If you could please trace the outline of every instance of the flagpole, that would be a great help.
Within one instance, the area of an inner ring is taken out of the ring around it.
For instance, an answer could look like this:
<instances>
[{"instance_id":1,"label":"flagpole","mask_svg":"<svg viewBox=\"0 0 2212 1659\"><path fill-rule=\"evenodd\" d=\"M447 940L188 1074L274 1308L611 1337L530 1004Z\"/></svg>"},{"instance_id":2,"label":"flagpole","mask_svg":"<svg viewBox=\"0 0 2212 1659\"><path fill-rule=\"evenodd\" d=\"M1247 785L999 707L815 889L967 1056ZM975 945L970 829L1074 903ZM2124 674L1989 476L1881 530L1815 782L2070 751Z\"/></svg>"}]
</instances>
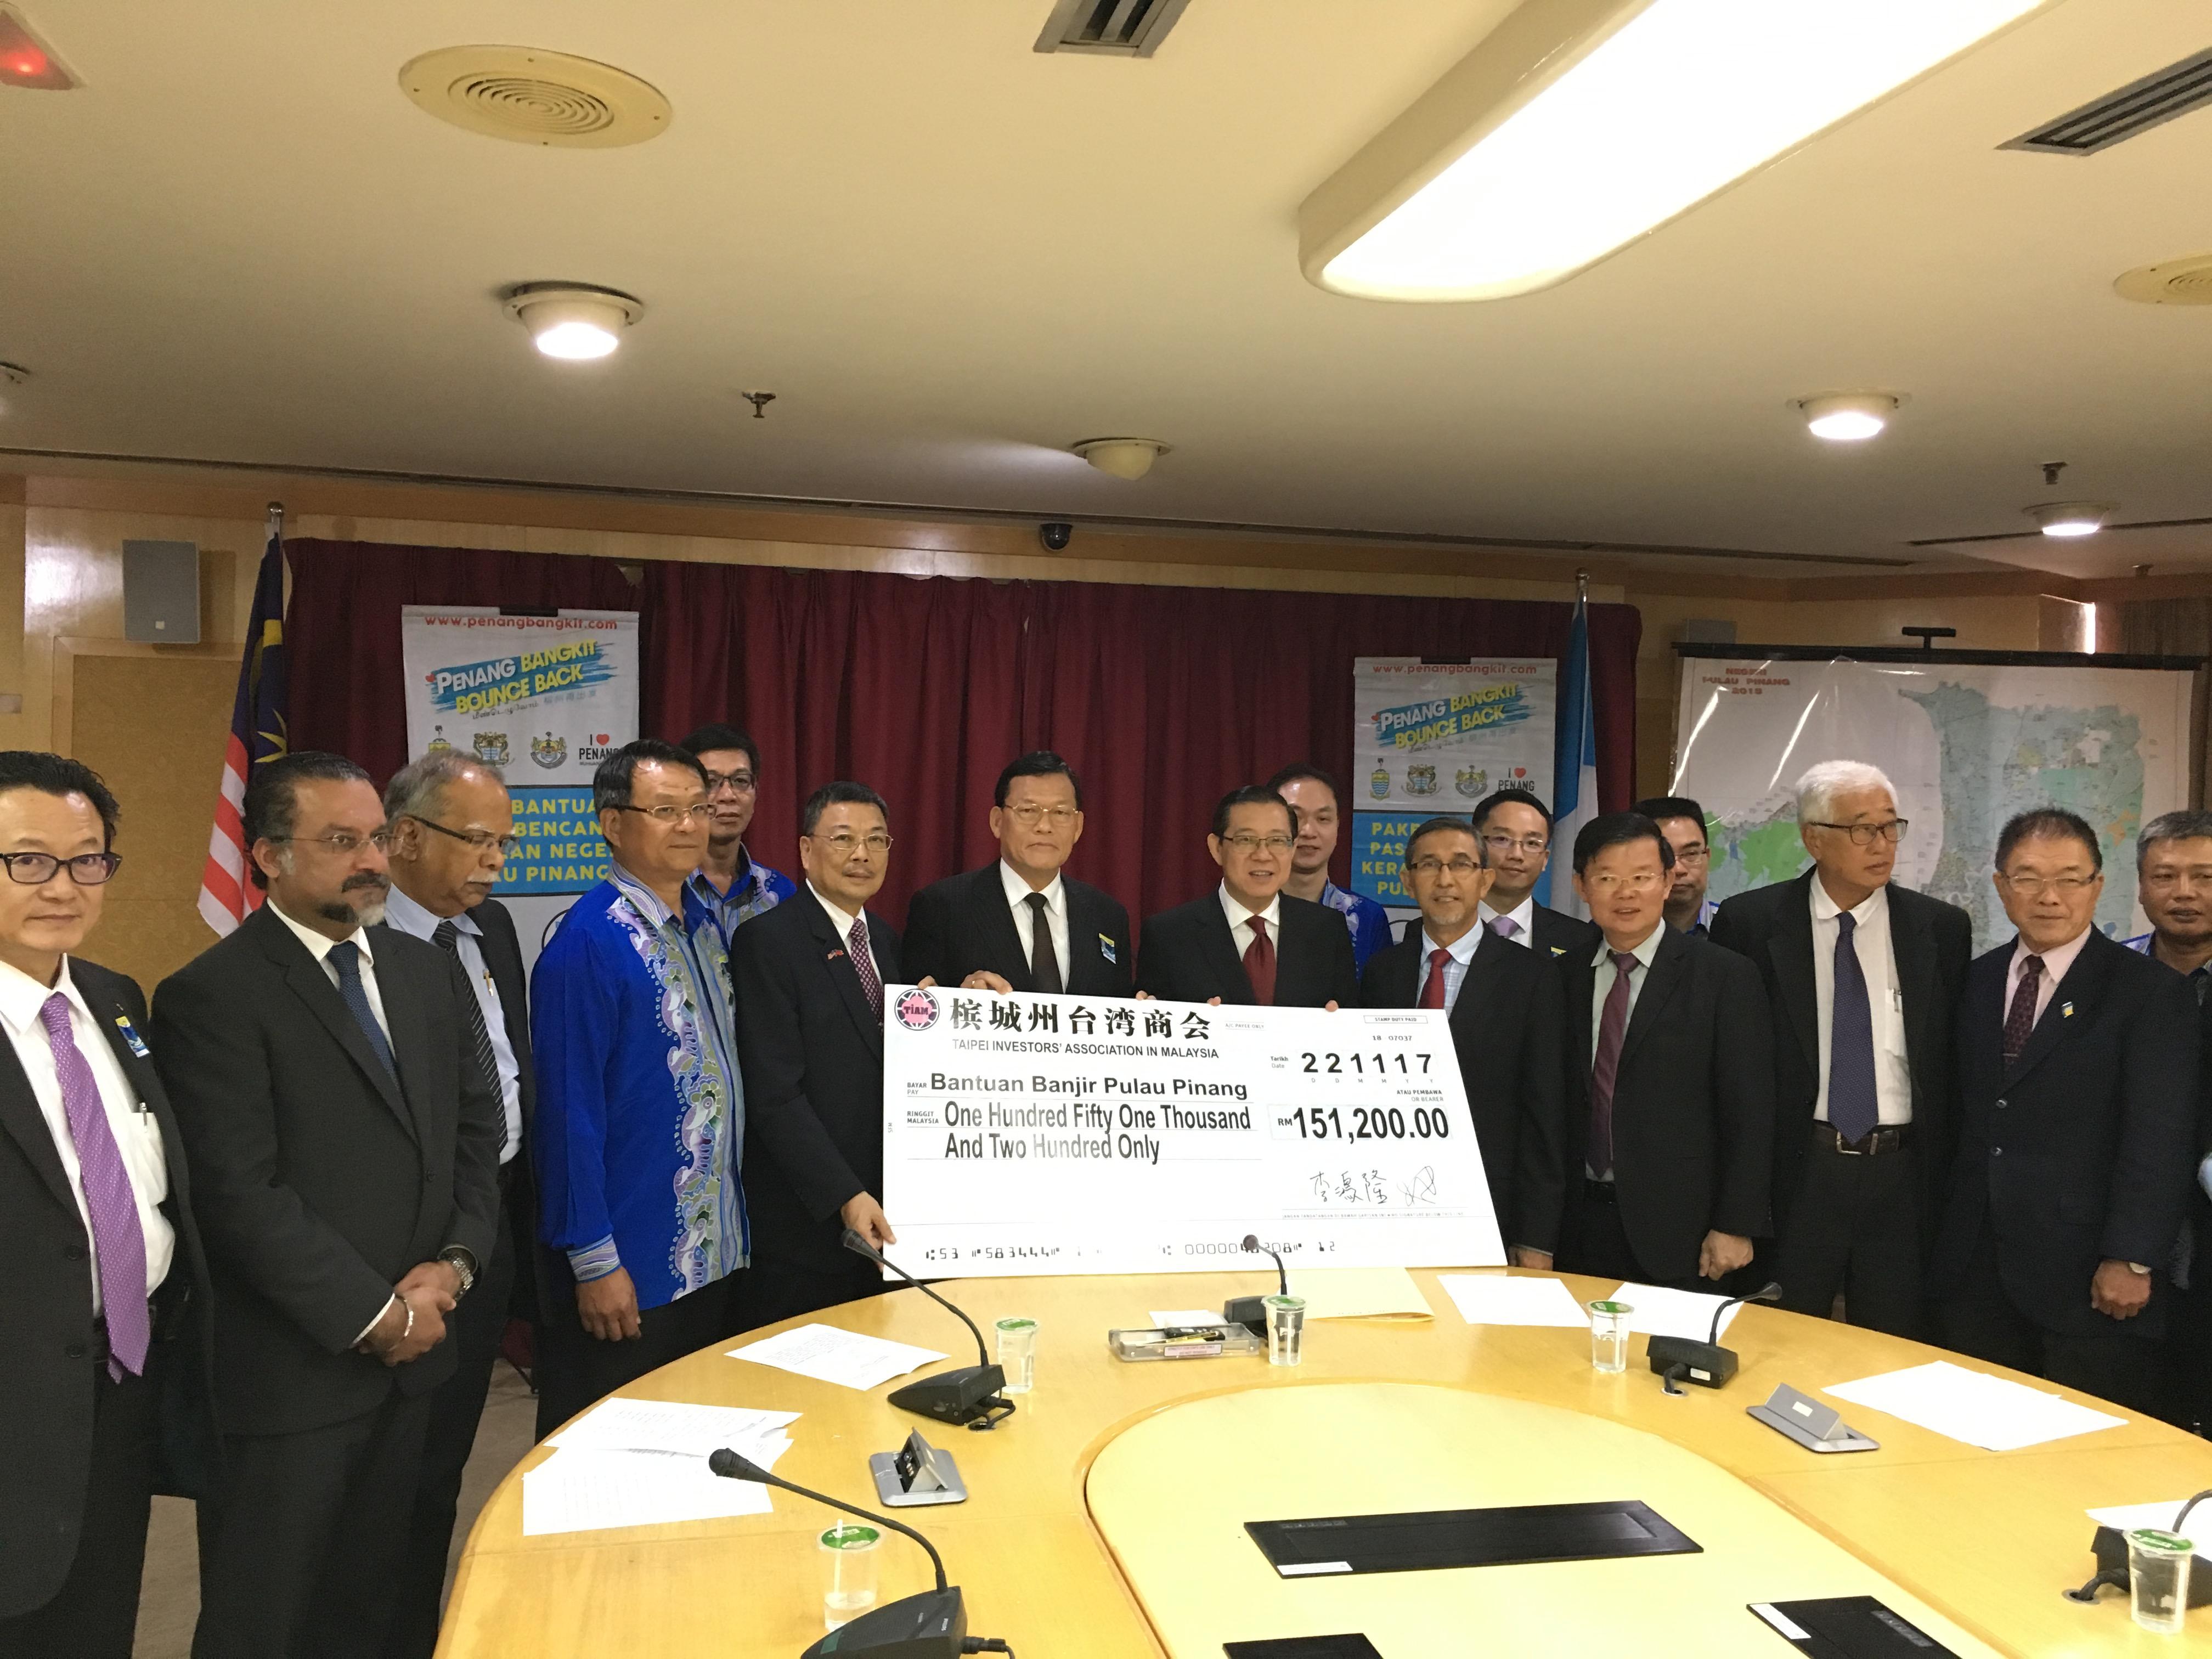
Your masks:
<instances>
[{"instance_id":1,"label":"flagpole","mask_svg":"<svg viewBox=\"0 0 2212 1659\"><path fill-rule=\"evenodd\" d=\"M265 539L282 539L285 514L284 505L279 501L271 501L266 505L267 524Z\"/></svg>"}]
</instances>

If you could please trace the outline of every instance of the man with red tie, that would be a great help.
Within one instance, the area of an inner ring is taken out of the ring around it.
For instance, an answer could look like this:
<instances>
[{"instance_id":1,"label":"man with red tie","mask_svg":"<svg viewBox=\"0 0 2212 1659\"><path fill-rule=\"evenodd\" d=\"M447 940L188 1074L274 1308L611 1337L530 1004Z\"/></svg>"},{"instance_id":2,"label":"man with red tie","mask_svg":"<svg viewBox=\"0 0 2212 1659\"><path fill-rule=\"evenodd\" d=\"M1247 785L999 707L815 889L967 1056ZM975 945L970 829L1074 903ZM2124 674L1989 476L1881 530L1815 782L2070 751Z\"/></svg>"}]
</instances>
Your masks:
<instances>
[{"instance_id":1,"label":"man with red tie","mask_svg":"<svg viewBox=\"0 0 2212 1659\"><path fill-rule=\"evenodd\" d=\"M1224 878L1214 893L1146 921L1136 983L1139 991L1165 1000L1334 1008L1357 1003L1358 989L1353 949L1342 918L1332 909L1284 893L1297 834L1295 814L1280 794L1261 785L1232 789L1216 807L1207 845Z\"/></svg>"}]
</instances>

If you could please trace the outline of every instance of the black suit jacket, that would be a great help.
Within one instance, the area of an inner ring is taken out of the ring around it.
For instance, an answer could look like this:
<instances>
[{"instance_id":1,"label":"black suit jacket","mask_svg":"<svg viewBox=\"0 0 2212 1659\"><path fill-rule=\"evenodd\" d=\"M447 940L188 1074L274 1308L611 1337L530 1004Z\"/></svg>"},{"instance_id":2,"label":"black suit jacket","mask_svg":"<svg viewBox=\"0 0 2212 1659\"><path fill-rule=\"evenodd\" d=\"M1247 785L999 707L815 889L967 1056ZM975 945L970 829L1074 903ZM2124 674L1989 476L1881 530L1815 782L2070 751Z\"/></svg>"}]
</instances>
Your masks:
<instances>
[{"instance_id":1,"label":"black suit jacket","mask_svg":"<svg viewBox=\"0 0 2212 1659\"><path fill-rule=\"evenodd\" d=\"M743 1174L755 1266L786 1264L822 1273L855 1261L841 1245L842 1206L863 1191L881 1200L883 1180L883 1027L869 1005L841 934L811 892L804 888L793 898L752 918L732 937L730 963L738 1012L739 1059L746 1089L746 1131ZM866 916L871 951L881 985L903 981L899 936L872 911Z\"/></svg>"},{"instance_id":2,"label":"black suit jacket","mask_svg":"<svg viewBox=\"0 0 2212 1659\"><path fill-rule=\"evenodd\" d=\"M1539 904L1534 905L1530 931L1533 952L1540 957L1561 960L1577 956L1588 957L1595 951L1601 932L1592 923Z\"/></svg>"},{"instance_id":3,"label":"black suit jacket","mask_svg":"<svg viewBox=\"0 0 2212 1659\"><path fill-rule=\"evenodd\" d=\"M1768 1233L1773 1123L1771 1032L1765 992L1756 967L1740 955L1662 926L1647 981L1638 993L1623 1045L1613 1107L1614 1169L1620 1217L1630 1245L1647 1273L1668 1279L1696 1277L1701 1243L1709 1231L1756 1237ZM1562 960L1566 1005L1566 1168L1578 1178L1586 1164L1594 1036L1595 945Z\"/></svg>"},{"instance_id":4,"label":"black suit jacket","mask_svg":"<svg viewBox=\"0 0 2212 1659\"><path fill-rule=\"evenodd\" d=\"M91 1468L94 1403L90 1375L96 1338L88 1238L53 1138L12 1043L0 1039L0 1255L10 1266L0 1278L0 1330L5 1330L6 1359L0 1363L0 1456L9 1501L0 1504L0 1620L42 1606L60 1589L77 1553ZM133 980L73 958L70 974L127 1079L161 1133L169 1190L160 1209L177 1234L172 1266L155 1296L156 1347L147 1373L161 1389L162 1465L156 1473L156 1490L198 1497L213 1441L204 1327L210 1296L181 1138L169 1101L152 1063L131 1050L117 1018L143 1033L148 1025L143 995Z\"/></svg>"},{"instance_id":5,"label":"black suit jacket","mask_svg":"<svg viewBox=\"0 0 2212 1659\"><path fill-rule=\"evenodd\" d=\"M1158 999L1203 1003L1218 995L1224 1004L1253 1005L1255 995L1231 932L1218 889L1191 902L1151 917L1145 923L1136 986ZM1274 1006L1322 1007L1333 1000L1346 1009L1359 1003L1358 979L1350 934L1340 915L1327 907L1281 894Z\"/></svg>"},{"instance_id":6,"label":"black suit jacket","mask_svg":"<svg viewBox=\"0 0 2212 1659\"><path fill-rule=\"evenodd\" d=\"M2093 927L2017 1059L2007 1067L2001 1053L2007 979L2016 941L2009 941L1972 963L1955 1036L1961 1114L1958 1148L1929 1275L1938 1297L1958 1286L1984 1222L1995 1230L2000 1276L2011 1301L2041 1328L2062 1335L2162 1334L2172 1293L2164 1272L2185 1212L2196 1162L2200 1014L2186 981L2160 963L2116 944ZM2133 1319L2119 1322L2094 1310L2090 1282L2103 1260L2135 1261L2159 1268L2149 1304Z\"/></svg>"},{"instance_id":7,"label":"black suit jacket","mask_svg":"<svg viewBox=\"0 0 2212 1659\"><path fill-rule=\"evenodd\" d=\"M1738 895L1723 902L1712 924L1711 941L1749 957L1759 969L1768 995L1773 1027L1775 1130L1772 1204L1777 1232L1784 1227L1802 1180L1805 1154L1821 1084L1810 891L1817 872L1810 869L1799 878ZM1932 1236L1948 1176L1949 1146L1957 1127L1952 1039L1972 948L1972 919L1960 908L1893 884L1886 888L1896 982L1903 1000L1924 1243Z\"/></svg>"},{"instance_id":8,"label":"black suit jacket","mask_svg":"<svg viewBox=\"0 0 2212 1659\"><path fill-rule=\"evenodd\" d=\"M518 1103L522 1128L521 1143L508 1171L507 1200L518 1263L509 1308L514 1316L536 1322L544 1289L532 1268L538 1252L536 1186L531 1141L536 1096L530 1041L527 981L513 917L500 900L487 898L469 913L483 933L479 946L500 999L503 1027L518 1066ZM564 1290L573 1289L573 1278L564 1274L560 1283Z\"/></svg>"},{"instance_id":9,"label":"black suit jacket","mask_svg":"<svg viewBox=\"0 0 2212 1659\"><path fill-rule=\"evenodd\" d=\"M1550 1253L1555 1251L1564 1188L1564 981L1561 975L1530 951L1492 936L1477 945L1448 1020L1500 1231L1507 1246L1522 1245ZM1407 939L1375 953L1362 980L1362 1005L1371 1009L1415 1006L1421 986L1427 941L1415 921Z\"/></svg>"},{"instance_id":10,"label":"black suit jacket","mask_svg":"<svg viewBox=\"0 0 2212 1659\"><path fill-rule=\"evenodd\" d=\"M932 976L939 985L956 987L970 973L982 969L1003 976L1015 992L1034 992L1030 964L1005 892L1000 860L988 866L933 884L916 893L910 902L902 947L903 971L915 981ZM1065 991L1069 994L1127 998L1132 994L1133 951L1126 908L1102 890L1062 876L1068 919L1068 962L1062 964Z\"/></svg>"},{"instance_id":11,"label":"black suit jacket","mask_svg":"<svg viewBox=\"0 0 2212 1659\"><path fill-rule=\"evenodd\" d=\"M216 1293L215 1368L222 1425L231 1435L295 1432L342 1421L377 1407L394 1386L410 1395L437 1387L454 1368L450 1340L409 1364L391 1369L353 1346L406 1273L453 1243L487 1258L497 1223L497 1155L504 1137L504 1111L477 1064L459 1000L472 994L458 960L434 945L380 927L368 932L399 1080L384 1069L323 967L266 904L234 932L163 982L155 994L153 1053L182 1128Z\"/></svg>"}]
</instances>

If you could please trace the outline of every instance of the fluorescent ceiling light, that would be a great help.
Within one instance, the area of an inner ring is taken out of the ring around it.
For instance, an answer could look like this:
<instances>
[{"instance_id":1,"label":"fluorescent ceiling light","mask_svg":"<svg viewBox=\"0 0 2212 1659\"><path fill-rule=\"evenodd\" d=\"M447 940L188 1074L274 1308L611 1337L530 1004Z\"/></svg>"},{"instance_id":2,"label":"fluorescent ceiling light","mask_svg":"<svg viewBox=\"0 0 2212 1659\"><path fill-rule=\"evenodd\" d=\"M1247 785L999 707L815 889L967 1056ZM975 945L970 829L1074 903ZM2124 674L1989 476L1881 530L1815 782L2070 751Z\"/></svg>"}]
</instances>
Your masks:
<instances>
[{"instance_id":1,"label":"fluorescent ceiling light","mask_svg":"<svg viewBox=\"0 0 2212 1659\"><path fill-rule=\"evenodd\" d=\"M561 283L532 283L512 290L506 298L506 309L528 329L538 350L546 356L571 361L592 360L609 356L618 347L622 331L643 315L642 301L617 290Z\"/></svg>"},{"instance_id":2,"label":"fluorescent ceiling light","mask_svg":"<svg viewBox=\"0 0 2212 1659\"><path fill-rule=\"evenodd\" d=\"M2036 520L2045 536L2063 538L2077 538L2099 533L2114 505L2107 502L2043 503L2025 510Z\"/></svg>"},{"instance_id":3,"label":"fluorescent ceiling light","mask_svg":"<svg viewBox=\"0 0 2212 1659\"><path fill-rule=\"evenodd\" d=\"M1310 198L1300 210L1301 263L1310 281L1347 295L1406 301L1478 301L1529 292L1564 280L1990 35L2056 0L1525 0L1480 46Z\"/></svg>"}]
</instances>

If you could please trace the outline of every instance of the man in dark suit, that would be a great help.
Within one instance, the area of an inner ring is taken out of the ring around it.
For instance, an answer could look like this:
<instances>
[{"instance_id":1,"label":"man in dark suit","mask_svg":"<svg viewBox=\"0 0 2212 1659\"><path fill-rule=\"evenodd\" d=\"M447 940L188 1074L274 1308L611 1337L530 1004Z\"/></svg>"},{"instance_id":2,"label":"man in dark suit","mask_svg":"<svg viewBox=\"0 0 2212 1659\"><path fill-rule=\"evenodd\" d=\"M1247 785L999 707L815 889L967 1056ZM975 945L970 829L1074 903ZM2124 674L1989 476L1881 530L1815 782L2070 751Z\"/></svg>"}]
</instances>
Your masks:
<instances>
[{"instance_id":1,"label":"man in dark suit","mask_svg":"<svg viewBox=\"0 0 2212 1659\"><path fill-rule=\"evenodd\" d=\"M880 1270L840 1243L848 1227L880 1249L896 1242L877 1195L881 1193L884 987L904 981L899 935L865 907L883 885L891 842L885 803L867 786L841 781L817 791L803 807L799 848L805 879L800 893L737 930L730 961L740 1017L738 1045L749 1106L743 1176L754 1245L743 1297L741 1328L763 1326L870 1294L881 1288Z\"/></svg>"},{"instance_id":2,"label":"man in dark suit","mask_svg":"<svg viewBox=\"0 0 2212 1659\"><path fill-rule=\"evenodd\" d=\"M1596 817L1577 835L1574 879L1602 935L1590 952L1565 957L1568 1187L1557 1263L1560 1269L1690 1290L1747 1264L1753 1237L1767 1231L1773 1121L1771 1031L1759 973L1746 958L1665 926L1663 913L1673 850L1651 819L1631 812Z\"/></svg>"},{"instance_id":3,"label":"man in dark suit","mask_svg":"<svg viewBox=\"0 0 2212 1659\"><path fill-rule=\"evenodd\" d=\"M1711 927L1714 942L1751 958L1763 975L1774 1027L1774 1240L1762 1242L1758 1279L1778 1281L1784 1309L1826 1316L1840 1291L1851 1323L1917 1339L1925 1334L1924 1259L1938 1211L1954 1119L1952 1035L1972 946L1972 921L1964 910L1891 883L1898 845L1906 830L1888 777L1868 764L1841 760L1813 767L1795 785L1800 835L1814 864L1803 876L1736 896L1723 904Z\"/></svg>"},{"instance_id":4,"label":"man in dark suit","mask_svg":"<svg viewBox=\"0 0 2212 1659\"><path fill-rule=\"evenodd\" d=\"M114 798L90 769L58 755L0 751L0 1249L10 1268L0 1283L0 1327L9 1334L0 1374L0 1457L9 1502L0 1505L0 1659L130 1659L151 1498L155 1491L198 1494L179 1455L211 1449L204 1322L210 1304L181 1139L142 1037L145 1004L134 981L70 955L100 920L118 813Z\"/></svg>"},{"instance_id":5,"label":"man in dark suit","mask_svg":"<svg viewBox=\"0 0 2212 1659\"><path fill-rule=\"evenodd\" d=\"M1220 886L1206 896L1146 920L1136 983L1140 990L1156 998L1194 1002L1331 1008L1357 1006L1358 989L1353 947L1340 915L1282 891L1290 873L1297 824L1292 810L1277 792L1249 785L1230 792L1216 807L1207 848L1224 873Z\"/></svg>"},{"instance_id":6,"label":"man in dark suit","mask_svg":"<svg viewBox=\"0 0 2212 1659\"><path fill-rule=\"evenodd\" d=\"M988 866L925 886L910 901L902 951L906 973L945 985L997 991L1126 997L1132 994L1133 955L1125 907L1100 890L1063 875L1064 866L1085 827L1079 782L1065 759L1041 750L1009 763L998 780L989 827L1000 842L1000 857Z\"/></svg>"},{"instance_id":7,"label":"man in dark suit","mask_svg":"<svg viewBox=\"0 0 2212 1659\"><path fill-rule=\"evenodd\" d=\"M1563 977L1527 951L1512 949L1476 923L1475 912L1492 880L1480 842L1463 819L1438 817L1419 826L1408 839L1404 854L1405 880L1422 914L1404 940L1375 954L1362 979L1362 1005L1370 1008L1421 1007L1446 1010L1498 1226L1516 1265L1548 1269L1555 1249L1564 1182Z\"/></svg>"},{"instance_id":8,"label":"man in dark suit","mask_svg":"<svg viewBox=\"0 0 2212 1659\"><path fill-rule=\"evenodd\" d=\"M1638 801L1631 810L1655 821L1675 854L1664 915L1670 927L1700 937L1709 936L1704 917L1710 870L1710 847L1703 805L1691 798L1662 795Z\"/></svg>"},{"instance_id":9,"label":"man in dark suit","mask_svg":"<svg viewBox=\"0 0 2212 1659\"><path fill-rule=\"evenodd\" d=\"M1533 892L1549 864L1553 823L1549 808L1532 792L1517 787L1499 789L1477 803L1470 819L1485 845L1495 878L1491 892L1477 910L1480 923L1494 933L1544 959L1564 959L1595 948L1598 933L1590 923L1536 902Z\"/></svg>"},{"instance_id":10,"label":"man in dark suit","mask_svg":"<svg viewBox=\"0 0 2212 1659\"><path fill-rule=\"evenodd\" d=\"M431 1414L389 1654L428 1659L435 1647L441 1597L463 1474L510 1317L534 1319L535 1202L527 1139L533 1103L524 969L513 920L490 893L514 843L512 800L496 770L457 751L445 750L416 759L391 779L383 799L391 846L386 926L435 945L458 960L473 996L459 1010L480 1064L500 1095L503 1121L499 1170L500 1212L491 1250L448 1323L455 1371L431 1396Z\"/></svg>"},{"instance_id":11,"label":"man in dark suit","mask_svg":"<svg viewBox=\"0 0 2212 1659\"><path fill-rule=\"evenodd\" d=\"M2159 1350L2172 1294L2166 1267L2180 1229L2196 1163L2200 1012L2184 978L2108 939L2094 924L2103 884L2101 851L2091 826L2073 812L2044 809L2015 816L1997 838L1996 889L2018 936L1972 963L1955 1035L1961 1118L1949 1190L1932 1255L1930 1280L1943 1339L1956 1350L2147 1411L2160 1405Z\"/></svg>"},{"instance_id":12,"label":"man in dark suit","mask_svg":"<svg viewBox=\"0 0 2212 1659\"><path fill-rule=\"evenodd\" d=\"M365 772L341 757L307 750L258 769L243 810L253 875L268 900L244 925L162 983L155 1000L153 1051L185 1139L215 1287L215 1370L226 1469L219 1499L199 1507L202 1611L193 1648L198 1659L380 1655L393 1612L434 1392L454 1370L444 1321L495 1249L503 1117L461 1012L471 993L458 962L436 946L379 927L387 886L382 804Z\"/></svg>"}]
</instances>

